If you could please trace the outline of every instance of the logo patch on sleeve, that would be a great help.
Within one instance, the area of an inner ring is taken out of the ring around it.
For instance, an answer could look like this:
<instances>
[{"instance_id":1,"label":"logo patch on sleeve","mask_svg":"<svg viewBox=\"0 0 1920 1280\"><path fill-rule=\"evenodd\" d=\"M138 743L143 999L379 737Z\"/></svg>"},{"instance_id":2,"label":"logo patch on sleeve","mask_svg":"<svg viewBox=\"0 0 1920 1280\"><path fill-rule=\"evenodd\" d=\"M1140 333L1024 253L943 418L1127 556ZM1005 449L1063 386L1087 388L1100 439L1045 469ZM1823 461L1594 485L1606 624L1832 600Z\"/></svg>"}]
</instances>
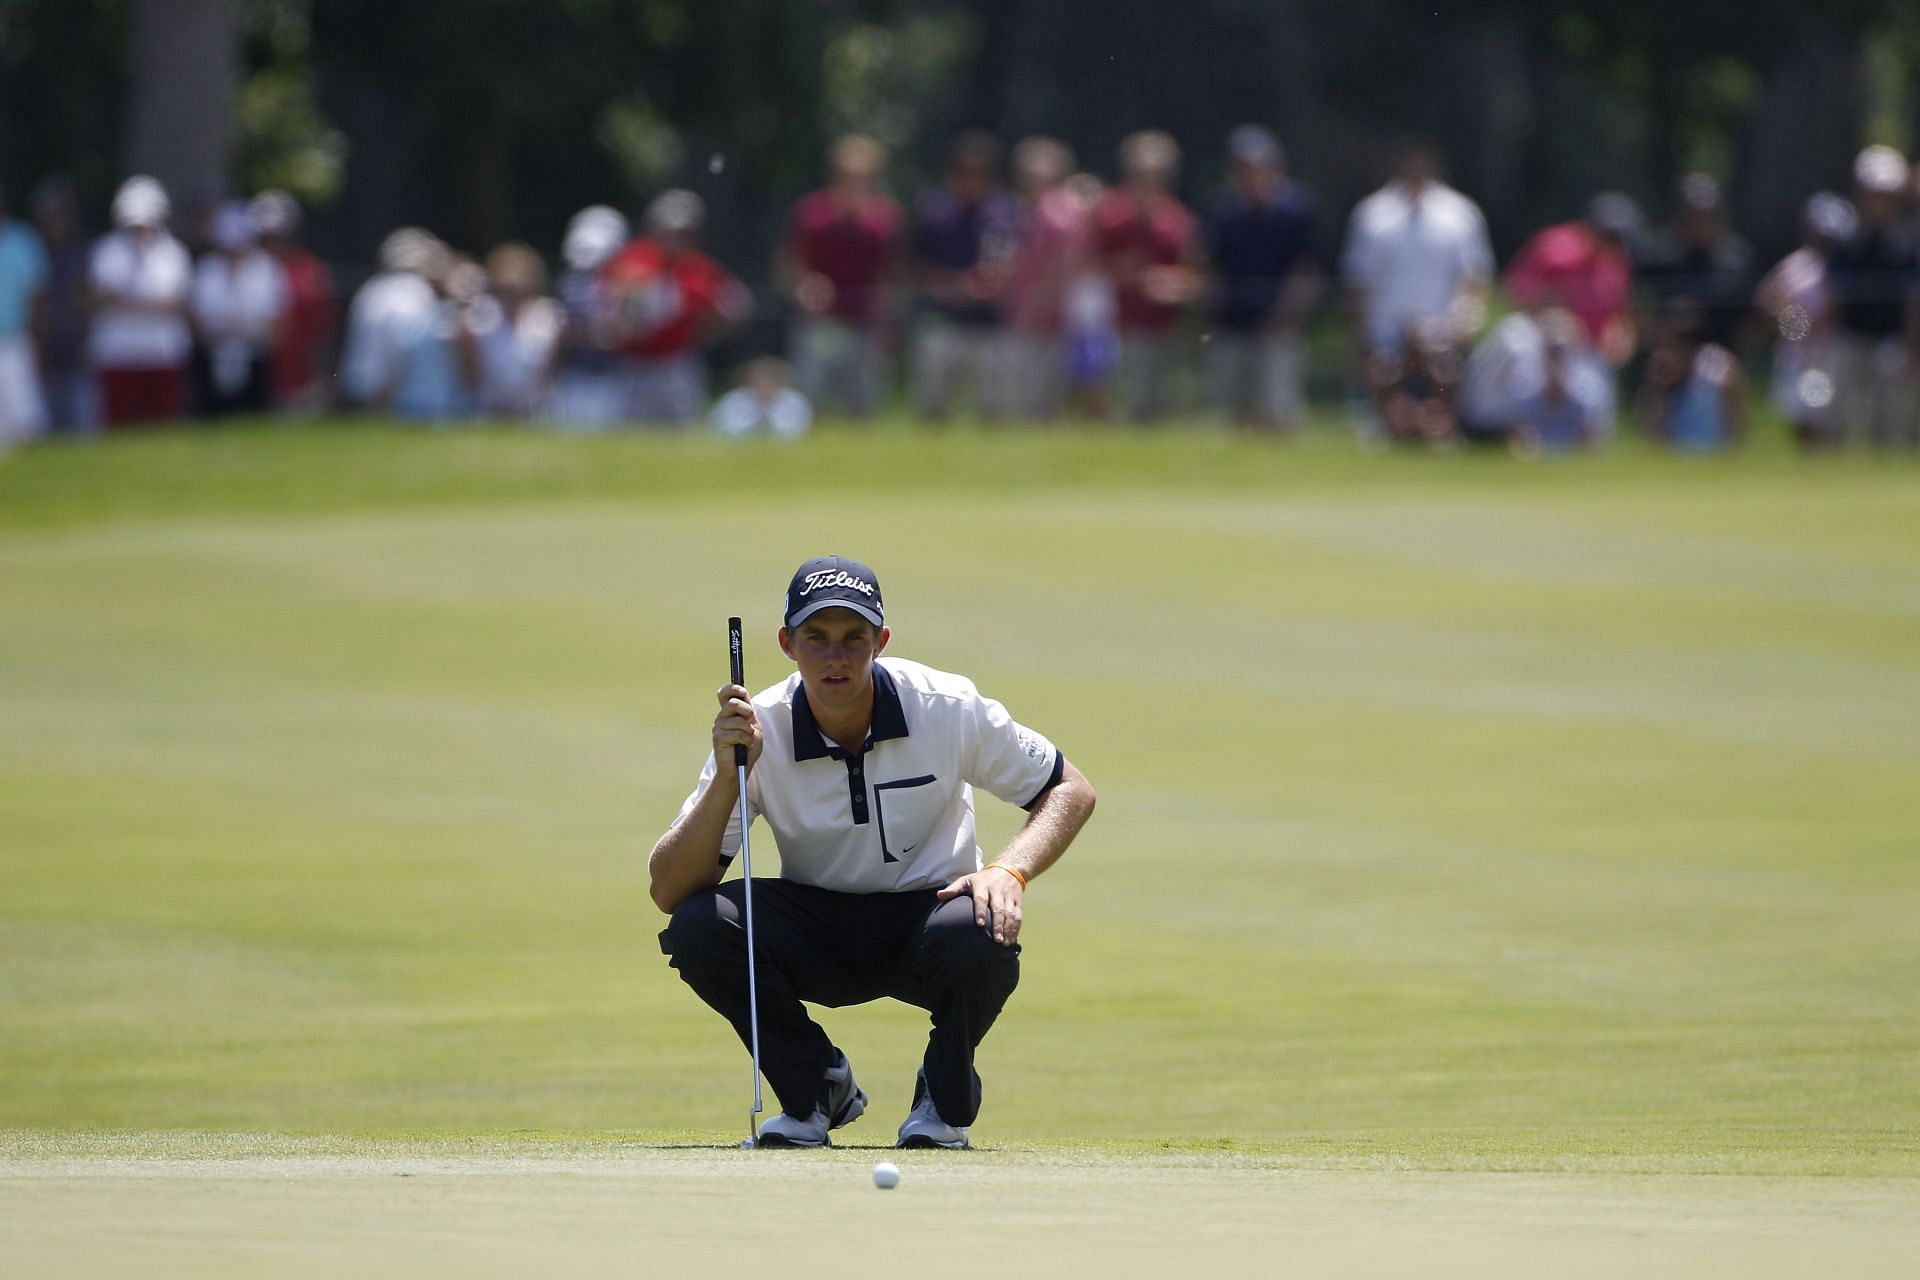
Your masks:
<instances>
[{"instance_id":1,"label":"logo patch on sleeve","mask_svg":"<svg viewBox=\"0 0 1920 1280\"><path fill-rule=\"evenodd\" d=\"M1018 731L1018 740L1022 748L1029 757L1037 761L1047 758L1049 751L1047 744L1037 735L1023 727Z\"/></svg>"}]
</instances>

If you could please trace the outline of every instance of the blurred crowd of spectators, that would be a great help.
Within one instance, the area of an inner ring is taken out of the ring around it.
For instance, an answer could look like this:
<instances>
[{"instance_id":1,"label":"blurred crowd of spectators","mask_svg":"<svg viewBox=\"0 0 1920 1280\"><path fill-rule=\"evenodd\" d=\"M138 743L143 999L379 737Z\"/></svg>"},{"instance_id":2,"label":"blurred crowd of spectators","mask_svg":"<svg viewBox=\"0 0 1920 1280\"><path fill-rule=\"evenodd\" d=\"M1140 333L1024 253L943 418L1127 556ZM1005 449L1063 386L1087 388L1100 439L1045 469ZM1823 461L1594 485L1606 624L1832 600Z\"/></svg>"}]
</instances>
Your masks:
<instances>
[{"instance_id":1,"label":"blurred crowd of spectators","mask_svg":"<svg viewBox=\"0 0 1920 1280\"><path fill-rule=\"evenodd\" d=\"M172 210L167 192L152 178L134 177L121 186L112 205L113 230L96 239L86 234L73 190L55 178L31 193L32 224L11 218L4 191L0 193L0 439L30 438L48 431L73 433L171 419L322 407L330 400L330 347L337 303L327 267L299 244L301 210L285 193L267 192L251 202L210 205L196 230L198 257L168 230Z\"/></svg>"},{"instance_id":2,"label":"blurred crowd of spectators","mask_svg":"<svg viewBox=\"0 0 1920 1280\"><path fill-rule=\"evenodd\" d=\"M611 206L583 208L568 226L554 279L536 248L508 242L475 262L419 227L396 230L379 247L377 267L342 312L327 268L301 245L301 208L283 192L207 206L176 239L168 195L151 177L128 179L112 202L112 231L89 238L71 190L55 179L31 193L28 221L12 217L0 192L0 439L242 413L313 414L351 405L409 420L524 419L576 430L704 423L725 434L802 435L818 412L863 419L889 402L900 360L913 412L935 423L963 410L985 420L1042 421L1064 415L1155 422L1199 385L1211 410L1251 429L1290 431L1306 411L1309 317L1329 306L1351 318L1349 378L1365 429L1382 439L1428 446L1491 441L1530 455L1591 447L1611 437L1623 403L1648 436L1684 451L1727 448L1746 430L1745 367L1771 348L1772 400L1805 446L1920 444L1920 273L1914 173L1899 151L1875 145L1856 157L1852 197L1823 191L1806 201L1803 244L1764 273L1729 221L1718 183L1701 173L1680 182L1670 225L1650 232L1627 196L1605 192L1578 219L1538 231L1499 273L1479 206L1448 184L1430 147L1404 146L1391 180L1352 209L1337 255L1320 242L1317 207L1269 131L1245 125L1229 137L1223 188L1204 212L1179 199L1180 146L1158 130L1126 138L1112 185L1080 167L1062 141L1030 136L1010 151L981 132L958 136L944 180L905 209L886 191L886 151L866 136L843 137L829 150L827 183L794 206L773 271L775 313L788 318L784 355L748 360L718 401L711 399L708 355L756 314L754 293L701 246L705 209L693 191L668 190L648 204L637 231Z\"/></svg>"}]
</instances>

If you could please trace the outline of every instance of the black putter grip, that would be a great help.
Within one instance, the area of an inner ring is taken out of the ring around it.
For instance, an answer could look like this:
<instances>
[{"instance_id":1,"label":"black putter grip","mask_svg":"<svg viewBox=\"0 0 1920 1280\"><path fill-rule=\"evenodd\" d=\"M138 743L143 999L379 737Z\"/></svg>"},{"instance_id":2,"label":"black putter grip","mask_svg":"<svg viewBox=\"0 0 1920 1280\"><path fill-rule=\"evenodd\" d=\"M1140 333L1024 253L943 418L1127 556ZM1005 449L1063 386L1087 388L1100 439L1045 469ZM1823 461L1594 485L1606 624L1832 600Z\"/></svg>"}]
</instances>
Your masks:
<instances>
[{"instance_id":1,"label":"black putter grip","mask_svg":"<svg viewBox=\"0 0 1920 1280\"><path fill-rule=\"evenodd\" d=\"M728 622L730 662L730 683L744 687L742 636L742 620L738 617L730 617ZM734 753L736 766L745 766L748 762L748 748L742 745L736 745Z\"/></svg>"}]
</instances>

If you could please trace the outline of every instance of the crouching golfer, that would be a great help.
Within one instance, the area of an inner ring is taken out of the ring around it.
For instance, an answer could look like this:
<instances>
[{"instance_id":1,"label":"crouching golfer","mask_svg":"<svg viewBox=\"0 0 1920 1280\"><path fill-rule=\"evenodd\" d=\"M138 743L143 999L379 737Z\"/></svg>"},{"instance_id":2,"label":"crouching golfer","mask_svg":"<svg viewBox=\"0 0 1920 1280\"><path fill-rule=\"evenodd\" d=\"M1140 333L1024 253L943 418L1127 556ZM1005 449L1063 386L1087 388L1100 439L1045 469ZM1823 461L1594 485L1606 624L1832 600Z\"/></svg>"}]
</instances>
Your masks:
<instances>
[{"instance_id":1,"label":"crouching golfer","mask_svg":"<svg viewBox=\"0 0 1920 1280\"><path fill-rule=\"evenodd\" d=\"M650 856L651 897L672 918L660 942L684 980L749 1043L750 1029L741 882L719 883L741 843L734 747L748 747L750 812L767 818L780 848L782 877L754 881L762 1069L782 1107L760 1130L762 1146L819 1147L867 1106L847 1060L801 1003L836 1007L891 997L929 1010L931 1028L911 1111L898 1131L898 1146L964 1148L982 1096L973 1054L1016 987L1024 889L1062 855L1094 808L1093 788L1045 737L1019 724L965 678L884 654L890 638L879 584L868 566L839 556L802 564L788 588L780 645L798 672L752 698L740 685L721 688L709 756L696 788ZM974 786L1029 811L1023 830L984 868L975 839Z\"/></svg>"}]
</instances>

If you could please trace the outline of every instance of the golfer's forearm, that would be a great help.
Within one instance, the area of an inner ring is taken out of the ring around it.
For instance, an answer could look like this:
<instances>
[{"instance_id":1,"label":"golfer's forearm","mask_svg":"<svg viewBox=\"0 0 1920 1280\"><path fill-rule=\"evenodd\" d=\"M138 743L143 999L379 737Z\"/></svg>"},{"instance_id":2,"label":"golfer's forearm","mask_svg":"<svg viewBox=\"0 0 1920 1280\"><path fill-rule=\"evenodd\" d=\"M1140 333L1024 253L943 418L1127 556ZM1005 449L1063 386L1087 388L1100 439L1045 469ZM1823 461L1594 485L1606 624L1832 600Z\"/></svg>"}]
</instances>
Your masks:
<instances>
[{"instance_id":1,"label":"golfer's forearm","mask_svg":"<svg viewBox=\"0 0 1920 1280\"><path fill-rule=\"evenodd\" d=\"M720 849L737 797L737 784L732 777L723 773L714 778L685 818L671 827L656 844L649 858L650 897L663 912L670 913L691 894L720 882L726 868L720 863Z\"/></svg>"},{"instance_id":2,"label":"golfer's forearm","mask_svg":"<svg viewBox=\"0 0 1920 1280\"><path fill-rule=\"evenodd\" d=\"M1093 812L1097 798L1091 783L1069 762L1060 783L1049 790L1033 808L1026 823L993 862L1013 868L1029 881L1051 867L1065 852Z\"/></svg>"},{"instance_id":3,"label":"golfer's forearm","mask_svg":"<svg viewBox=\"0 0 1920 1280\"><path fill-rule=\"evenodd\" d=\"M692 894L719 883L725 870L718 857L718 841L714 841L710 851L702 848L702 842L676 827L657 845L650 863L650 897L663 913L670 914Z\"/></svg>"}]
</instances>

